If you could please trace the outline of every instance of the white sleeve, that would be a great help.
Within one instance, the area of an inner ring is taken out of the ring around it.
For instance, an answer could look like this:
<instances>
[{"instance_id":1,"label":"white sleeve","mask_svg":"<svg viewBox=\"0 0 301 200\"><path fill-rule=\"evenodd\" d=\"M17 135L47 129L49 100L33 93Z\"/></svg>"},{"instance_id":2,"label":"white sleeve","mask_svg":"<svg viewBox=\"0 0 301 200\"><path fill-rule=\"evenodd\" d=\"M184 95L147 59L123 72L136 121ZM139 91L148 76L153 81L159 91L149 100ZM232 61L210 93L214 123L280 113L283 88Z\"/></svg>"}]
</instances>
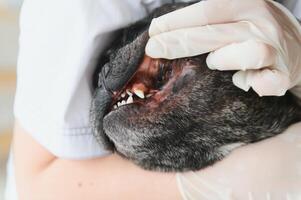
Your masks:
<instances>
[{"instance_id":1,"label":"white sleeve","mask_svg":"<svg viewBox=\"0 0 301 200\"><path fill-rule=\"evenodd\" d=\"M25 0L21 11L20 24L19 54L17 72L17 85L14 109L15 117L25 130L32 134L33 138L55 155L63 158L76 159L100 156L110 153L100 147L96 142L92 134L89 124L89 111L92 90L91 85L91 78L98 55L112 39L112 32L145 16L146 12L140 0L49 0L45 1L37 0Z\"/></svg>"}]
</instances>

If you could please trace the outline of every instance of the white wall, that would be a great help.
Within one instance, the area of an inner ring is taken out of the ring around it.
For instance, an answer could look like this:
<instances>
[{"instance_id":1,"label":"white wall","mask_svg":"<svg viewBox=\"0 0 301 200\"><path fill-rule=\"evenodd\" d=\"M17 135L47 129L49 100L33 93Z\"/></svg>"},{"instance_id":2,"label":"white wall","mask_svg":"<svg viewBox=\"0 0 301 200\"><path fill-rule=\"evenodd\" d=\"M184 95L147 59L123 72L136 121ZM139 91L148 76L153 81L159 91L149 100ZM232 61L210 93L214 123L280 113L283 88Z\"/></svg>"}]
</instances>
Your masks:
<instances>
[{"instance_id":1,"label":"white wall","mask_svg":"<svg viewBox=\"0 0 301 200\"><path fill-rule=\"evenodd\" d=\"M15 7L19 7L22 1L23 0L0 0L0 6L4 6Z\"/></svg>"},{"instance_id":2,"label":"white wall","mask_svg":"<svg viewBox=\"0 0 301 200\"><path fill-rule=\"evenodd\" d=\"M8 70L8 68L14 68L16 65L17 60L18 44L18 25L16 21L9 21L1 20L0 18L0 66L0 70L4 70L2 69Z\"/></svg>"},{"instance_id":3,"label":"white wall","mask_svg":"<svg viewBox=\"0 0 301 200\"><path fill-rule=\"evenodd\" d=\"M0 70L6 69L5 70L13 68L16 66L18 47L18 34L19 30L18 25L18 17L19 9L21 1L19 0L0 0Z\"/></svg>"}]
</instances>

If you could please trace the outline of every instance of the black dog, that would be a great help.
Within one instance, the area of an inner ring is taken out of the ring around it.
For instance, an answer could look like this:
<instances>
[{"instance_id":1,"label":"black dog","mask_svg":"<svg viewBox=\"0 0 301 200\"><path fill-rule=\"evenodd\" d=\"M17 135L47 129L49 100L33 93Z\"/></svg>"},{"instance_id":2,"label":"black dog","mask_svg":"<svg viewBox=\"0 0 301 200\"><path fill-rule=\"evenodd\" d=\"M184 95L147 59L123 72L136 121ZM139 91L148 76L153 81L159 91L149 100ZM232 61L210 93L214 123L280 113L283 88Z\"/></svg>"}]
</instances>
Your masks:
<instances>
[{"instance_id":1,"label":"black dog","mask_svg":"<svg viewBox=\"0 0 301 200\"><path fill-rule=\"evenodd\" d=\"M236 147L261 140L283 132L289 125L301 120L301 110L295 98L289 93L281 97L260 97L253 91L245 92L233 85L232 80L233 72L210 71L205 64L206 55L174 60L154 59L149 58L144 55L144 49L148 38L147 29L152 18L188 5L180 3L171 5L165 5L143 20L121 31L118 38L101 58L101 62L96 73L98 83L93 100L91 110L91 122L94 128L95 135L99 142L109 148L115 148L118 153L146 169L166 171L175 171L196 170L212 164L225 156Z\"/></svg>"}]
</instances>

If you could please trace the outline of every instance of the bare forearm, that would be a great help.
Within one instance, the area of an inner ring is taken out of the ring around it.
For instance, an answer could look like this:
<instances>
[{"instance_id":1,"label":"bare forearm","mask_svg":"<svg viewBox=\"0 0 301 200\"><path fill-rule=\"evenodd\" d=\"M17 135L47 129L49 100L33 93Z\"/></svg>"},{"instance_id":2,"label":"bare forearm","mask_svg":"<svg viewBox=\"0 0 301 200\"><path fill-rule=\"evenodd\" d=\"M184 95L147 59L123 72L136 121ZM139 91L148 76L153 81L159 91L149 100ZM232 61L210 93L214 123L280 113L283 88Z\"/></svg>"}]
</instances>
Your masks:
<instances>
[{"instance_id":1,"label":"bare forearm","mask_svg":"<svg viewBox=\"0 0 301 200\"><path fill-rule=\"evenodd\" d=\"M113 155L102 158L93 159L82 161L76 161L60 159L56 158L31 138L29 134L25 132L18 126L15 131L14 148L17 182L17 188L20 199L46 199L70 199L74 200L79 199L135 199L181 199L178 193L174 174L159 173L146 171L139 168L128 161L123 159L117 155Z\"/></svg>"}]
</instances>

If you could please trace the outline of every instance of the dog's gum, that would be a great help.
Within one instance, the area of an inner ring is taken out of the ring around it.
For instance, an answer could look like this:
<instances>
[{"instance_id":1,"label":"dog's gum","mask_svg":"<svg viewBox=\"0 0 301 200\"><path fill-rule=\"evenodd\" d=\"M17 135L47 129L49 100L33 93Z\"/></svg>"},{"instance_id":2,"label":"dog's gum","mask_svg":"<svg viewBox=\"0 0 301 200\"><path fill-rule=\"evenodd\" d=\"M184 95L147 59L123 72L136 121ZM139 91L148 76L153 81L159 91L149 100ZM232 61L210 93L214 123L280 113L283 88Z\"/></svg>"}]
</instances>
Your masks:
<instances>
[{"instance_id":1,"label":"dog's gum","mask_svg":"<svg viewBox=\"0 0 301 200\"><path fill-rule=\"evenodd\" d=\"M145 93L149 93L150 90L154 89L154 87L155 81L159 71L159 60L157 59L153 59L147 56L145 56L140 64L138 69L129 83L125 88L129 89L132 93L134 89L137 89L142 91Z\"/></svg>"}]
</instances>

